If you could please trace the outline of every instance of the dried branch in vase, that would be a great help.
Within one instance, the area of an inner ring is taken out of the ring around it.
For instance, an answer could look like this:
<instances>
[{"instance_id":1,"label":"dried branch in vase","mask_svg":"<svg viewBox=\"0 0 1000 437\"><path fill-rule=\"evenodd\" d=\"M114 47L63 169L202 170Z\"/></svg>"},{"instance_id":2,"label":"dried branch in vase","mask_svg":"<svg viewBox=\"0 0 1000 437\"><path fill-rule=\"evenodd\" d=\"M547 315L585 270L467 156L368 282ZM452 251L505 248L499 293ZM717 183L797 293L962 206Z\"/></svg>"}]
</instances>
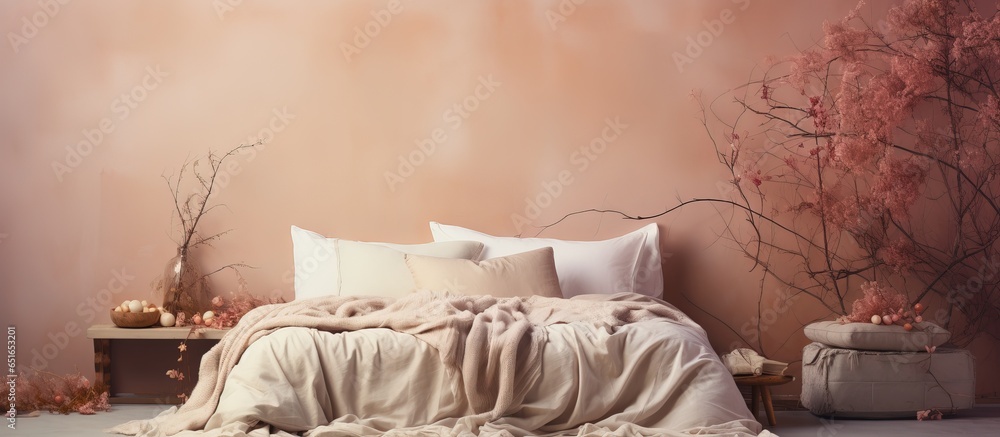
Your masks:
<instances>
[{"instance_id":1,"label":"dried branch in vase","mask_svg":"<svg viewBox=\"0 0 1000 437\"><path fill-rule=\"evenodd\" d=\"M164 297L163 308L172 315L181 312L195 313L207 307L207 299L210 294L208 279L211 275L226 269L236 270L241 267L250 267L245 264L237 263L227 265L208 273L202 273L196 262L191 259L192 250L204 245L209 245L232 230L205 235L199 232L198 226L206 215L214 209L224 205L210 203L211 195L219 189L220 176L224 173L226 160L262 144L262 140L252 144L243 144L220 156L211 151L205 160L197 159L185 161L176 177L163 175L172 196L175 214L173 218L180 229L180 238L174 241L177 245L177 255L167 263L163 275L156 288L163 291ZM185 176L194 178L194 188L190 194L182 194L182 188L185 184ZM200 163L207 163L207 171L204 166L199 167Z\"/></svg>"}]
</instances>

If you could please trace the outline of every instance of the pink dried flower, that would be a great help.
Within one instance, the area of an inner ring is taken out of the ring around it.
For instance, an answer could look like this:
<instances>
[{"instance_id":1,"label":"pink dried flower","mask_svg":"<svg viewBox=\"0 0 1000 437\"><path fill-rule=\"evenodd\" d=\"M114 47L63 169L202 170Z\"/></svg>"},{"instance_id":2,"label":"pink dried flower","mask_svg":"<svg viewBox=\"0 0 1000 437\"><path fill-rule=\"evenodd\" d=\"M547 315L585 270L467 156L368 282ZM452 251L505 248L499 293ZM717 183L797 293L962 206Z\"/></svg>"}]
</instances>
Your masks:
<instances>
[{"instance_id":1,"label":"pink dried flower","mask_svg":"<svg viewBox=\"0 0 1000 437\"><path fill-rule=\"evenodd\" d=\"M839 23L832 23L828 22L824 23L824 31L826 35L824 42L825 47L830 53L832 57L842 59L846 62L855 62L865 59L865 51L862 50L868 39L868 32L861 30L852 28L846 22L853 17L849 16Z\"/></svg>"},{"instance_id":2,"label":"pink dried flower","mask_svg":"<svg viewBox=\"0 0 1000 437\"><path fill-rule=\"evenodd\" d=\"M70 386L68 392L72 393L81 391L86 389L90 387L90 381L85 377L81 375L78 375L74 378L68 378L67 381L68 385Z\"/></svg>"},{"instance_id":3,"label":"pink dried flower","mask_svg":"<svg viewBox=\"0 0 1000 437\"><path fill-rule=\"evenodd\" d=\"M855 235L863 234L870 227L871 223L881 218L882 212L878 205L874 204L869 197L859 194L849 195L842 198L838 198L829 192L824 192L822 196L815 194L814 199L816 213L837 229L849 232Z\"/></svg>"},{"instance_id":4,"label":"pink dried flower","mask_svg":"<svg viewBox=\"0 0 1000 437\"><path fill-rule=\"evenodd\" d=\"M788 155L783 159L785 164L790 168L794 170L798 170L798 162L795 156L793 155Z\"/></svg>"},{"instance_id":5,"label":"pink dried flower","mask_svg":"<svg viewBox=\"0 0 1000 437\"><path fill-rule=\"evenodd\" d=\"M864 283L861 286L864 295L853 303L851 313L842 318L845 322L863 323L867 323L871 321L874 316L882 316L887 314L896 313L898 309L903 308L907 306L907 298L900 293L890 288L883 287L877 282L873 281Z\"/></svg>"},{"instance_id":6,"label":"pink dried flower","mask_svg":"<svg viewBox=\"0 0 1000 437\"><path fill-rule=\"evenodd\" d=\"M942 412L936 409L930 409L926 410L922 410L917 412L917 421L934 420L942 420L943 416Z\"/></svg>"},{"instance_id":7,"label":"pink dried flower","mask_svg":"<svg viewBox=\"0 0 1000 437\"><path fill-rule=\"evenodd\" d=\"M978 116L980 121L984 127L988 127L1000 125L1000 101L998 101L997 97L993 95L988 95L985 102L981 104Z\"/></svg>"},{"instance_id":8,"label":"pink dried flower","mask_svg":"<svg viewBox=\"0 0 1000 437\"><path fill-rule=\"evenodd\" d=\"M900 239L878 250L877 254L878 258L890 268L894 273L901 274L908 272L918 261L914 254L914 246L910 240Z\"/></svg>"},{"instance_id":9,"label":"pink dried flower","mask_svg":"<svg viewBox=\"0 0 1000 437\"><path fill-rule=\"evenodd\" d=\"M879 172L872 190L873 197L881 199L886 208L898 219L904 219L908 217L909 209L917 198L926 177L926 169L923 162L914 157L901 160L883 160L879 166Z\"/></svg>"},{"instance_id":10,"label":"pink dried flower","mask_svg":"<svg viewBox=\"0 0 1000 437\"><path fill-rule=\"evenodd\" d=\"M768 181L772 180L772 176L766 175L763 174L761 169L757 168L756 163L750 163L744 169L741 175L739 175L739 179L749 181L756 187L760 187L764 181Z\"/></svg>"},{"instance_id":11,"label":"pink dried flower","mask_svg":"<svg viewBox=\"0 0 1000 437\"><path fill-rule=\"evenodd\" d=\"M901 93L909 97L918 97L929 93L935 89L937 77L934 74L930 64L927 61L906 56L894 56L891 61L891 72L905 85Z\"/></svg>"},{"instance_id":12,"label":"pink dried flower","mask_svg":"<svg viewBox=\"0 0 1000 437\"><path fill-rule=\"evenodd\" d=\"M1000 55L1000 21L1000 17L994 15L988 22L976 13L961 25L961 34L955 39L952 54L953 59L964 64L968 63L977 58L982 59L997 59Z\"/></svg>"},{"instance_id":13,"label":"pink dried flower","mask_svg":"<svg viewBox=\"0 0 1000 437\"><path fill-rule=\"evenodd\" d=\"M954 8L954 0L913 0L893 8L888 13L887 19L890 31L901 34L913 32L925 32L929 31L939 34L946 34L945 29L958 24L945 22L940 18L950 16Z\"/></svg>"},{"instance_id":14,"label":"pink dried flower","mask_svg":"<svg viewBox=\"0 0 1000 437\"><path fill-rule=\"evenodd\" d=\"M215 296L212 300L211 302L214 307L220 307L224 305L224 301L222 297L220 296Z\"/></svg>"},{"instance_id":15,"label":"pink dried flower","mask_svg":"<svg viewBox=\"0 0 1000 437\"><path fill-rule=\"evenodd\" d=\"M26 412L32 411L47 410L54 413L68 414L75 411L84 414L91 414L95 411L107 411L107 387L102 384L92 384L80 374L62 375L31 369L33 373L20 373L17 378L16 397L16 409ZM102 405L101 401L102 397L105 401Z\"/></svg>"},{"instance_id":16,"label":"pink dried flower","mask_svg":"<svg viewBox=\"0 0 1000 437\"><path fill-rule=\"evenodd\" d=\"M110 411L111 407L109 400L109 392L104 390L100 395L94 408L97 411Z\"/></svg>"},{"instance_id":17,"label":"pink dried flower","mask_svg":"<svg viewBox=\"0 0 1000 437\"><path fill-rule=\"evenodd\" d=\"M94 406L93 402L89 402L87 403L82 405L77 408L77 412L84 415L90 415L95 414Z\"/></svg>"},{"instance_id":18,"label":"pink dried flower","mask_svg":"<svg viewBox=\"0 0 1000 437\"><path fill-rule=\"evenodd\" d=\"M982 172L992 165L989 152L983 147L974 147L969 146L963 147L958 156L958 166L963 170L971 173Z\"/></svg>"},{"instance_id":19,"label":"pink dried flower","mask_svg":"<svg viewBox=\"0 0 1000 437\"><path fill-rule=\"evenodd\" d=\"M830 122L828 111L824 108L823 99L819 96L809 97L810 105L806 115L813 118L813 122L817 133L820 134L827 133Z\"/></svg>"},{"instance_id":20,"label":"pink dried flower","mask_svg":"<svg viewBox=\"0 0 1000 437\"><path fill-rule=\"evenodd\" d=\"M828 61L819 51L813 50L808 50L790 58L791 63L790 72L787 78L789 85L798 90L804 94L811 77L823 71L826 67Z\"/></svg>"}]
</instances>

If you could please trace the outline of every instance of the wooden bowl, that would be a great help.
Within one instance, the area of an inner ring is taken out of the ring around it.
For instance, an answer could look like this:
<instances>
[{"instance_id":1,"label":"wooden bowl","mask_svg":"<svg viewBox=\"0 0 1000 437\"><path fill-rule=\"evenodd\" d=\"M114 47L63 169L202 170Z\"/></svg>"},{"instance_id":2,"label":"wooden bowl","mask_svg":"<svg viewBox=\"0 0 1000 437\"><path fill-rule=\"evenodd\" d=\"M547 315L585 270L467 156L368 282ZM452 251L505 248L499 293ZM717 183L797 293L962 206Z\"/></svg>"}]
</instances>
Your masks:
<instances>
[{"instance_id":1,"label":"wooden bowl","mask_svg":"<svg viewBox=\"0 0 1000 437\"><path fill-rule=\"evenodd\" d=\"M160 312L156 311L147 313L116 312L112 308L111 313L111 320L116 326L124 328L144 328L152 326L158 323L160 319Z\"/></svg>"}]
</instances>

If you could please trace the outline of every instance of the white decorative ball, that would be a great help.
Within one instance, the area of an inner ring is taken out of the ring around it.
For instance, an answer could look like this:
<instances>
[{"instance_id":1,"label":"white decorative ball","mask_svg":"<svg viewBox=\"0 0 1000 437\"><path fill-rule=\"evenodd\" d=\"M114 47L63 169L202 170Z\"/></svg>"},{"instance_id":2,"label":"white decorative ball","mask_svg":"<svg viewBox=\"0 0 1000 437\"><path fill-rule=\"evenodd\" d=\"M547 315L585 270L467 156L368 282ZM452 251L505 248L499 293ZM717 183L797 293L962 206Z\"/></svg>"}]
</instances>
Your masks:
<instances>
[{"instance_id":1,"label":"white decorative ball","mask_svg":"<svg viewBox=\"0 0 1000 437\"><path fill-rule=\"evenodd\" d=\"M133 313L141 313L143 308L143 307L140 301L136 300L133 300L129 302L128 307L129 311Z\"/></svg>"},{"instance_id":2,"label":"white decorative ball","mask_svg":"<svg viewBox=\"0 0 1000 437\"><path fill-rule=\"evenodd\" d=\"M878 325L882 323L882 317L878 315L873 315L871 319L871 320L873 324Z\"/></svg>"},{"instance_id":3,"label":"white decorative ball","mask_svg":"<svg viewBox=\"0 0 1000 437\"><path fill-rule=\"evenodd\" d=\"M175 325L176 319L174 315L170 313L162 312L160 318L160 325L164 327L171 327Z\"/></svg>"}]
</instances>

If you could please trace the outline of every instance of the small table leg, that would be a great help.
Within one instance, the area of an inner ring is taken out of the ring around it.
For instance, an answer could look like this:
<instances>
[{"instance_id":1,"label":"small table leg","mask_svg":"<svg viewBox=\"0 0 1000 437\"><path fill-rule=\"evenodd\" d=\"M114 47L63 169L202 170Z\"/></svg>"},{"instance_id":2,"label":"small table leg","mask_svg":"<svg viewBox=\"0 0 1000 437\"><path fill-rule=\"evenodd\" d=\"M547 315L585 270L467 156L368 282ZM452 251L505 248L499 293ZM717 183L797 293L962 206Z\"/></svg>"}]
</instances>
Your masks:
<instances>
[{"instance_id":1,"label":"small table leg","mask_svg":"<svg viewBox=\"0 0 1000 437\"><path fill-rule=\"evenodd\" d=\"M95 359L94 358L95 374L95 384L103 384L108 387L110 393L110 382L111 384L110 370L111 348L109 339L94 339Z\"/></svg>"},{"instance_id":2,"label":"small table leg","mask_svg":"<svg viewBox=\"0 0 1000 437\"><path fill-rule=\"evenodd\" d=\"M751 412L755 418L757 417L759 410L760 403L761 399L761 387L754 384L751 388Z\"/></svg>"},{"instance_id":3,"label":"small table leg","mask_svg":"<svg viewBox=\"0 0 1000 437\"><path fill-rule=\"evenodd\" d=\"M770 426L776 426L776 419L774 413L772 401L770 392L769 387L762 387L763 394L764 406L767 416L768 422Z\"/></svg>"}]
</instances>

